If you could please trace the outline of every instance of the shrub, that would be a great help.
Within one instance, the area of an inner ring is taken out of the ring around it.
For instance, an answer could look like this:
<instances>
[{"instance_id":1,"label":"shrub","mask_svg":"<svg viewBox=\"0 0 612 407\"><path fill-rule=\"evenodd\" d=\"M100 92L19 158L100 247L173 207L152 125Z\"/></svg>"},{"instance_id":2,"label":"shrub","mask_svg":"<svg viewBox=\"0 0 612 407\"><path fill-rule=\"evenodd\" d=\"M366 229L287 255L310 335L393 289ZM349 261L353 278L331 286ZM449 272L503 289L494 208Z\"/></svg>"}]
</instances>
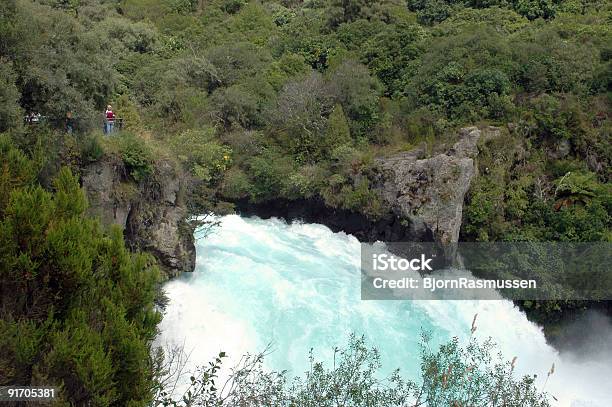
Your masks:
<instances>
[{"instance_id":1,"label":"shrub","mask_svg":"<svg viewBox=\"0 0 612 407\"><path fill-rule=\"evenodd\" d=\"M386 377L381 376L382 365L379 351L374 347L369 347L364 338L351 335L347 345L341 348L335 348L333 362L320 360L311 350L309 355L310 369L303 377L288 378L285 372L268 371L264 367L264 354L246 355L232 371L229 378L234 385L217 384L223 367L224 351L207 366L198 369L191 377L191 384L183 395L160 391L157 398L159 404L176 406L203 405L214 407L225 405L238 405L246 407L255 407L266 405L279 407L302 406L337 407L340 399L344 407L387 407L427 405L434 406L466 405L477 407L483 407L498 403L515 406L550 407L549 396L536 388L534 376L517 377L513 362L505 361L500 354L495 355L495 346L491 340L481 341L472 338L463 346L456 337L438 347L432 347L430 335L424 334L418 347L420 358L420 377L415 380L403 377L399 368ZM169 382L175 382L175 378L171 376Z\"/></svg>"},{"instance_id":2,"label":"shrub","mask_svg":"<svg viewBox=\"0 0 612 407\"><path fill-rule=\"evenodd\" d=\"M253 187L249 180L248 176L240 169L236 167L233 167L226 172L222 181L220 190L223 197L232 200L242 199L247 197L252 193Z\"/></svg>"},{"instance_id":3,"label":"shrub","mask_svg":"<svg viewBox=\"0 0 612 407\"><path fill-rule=\"evenodd\" d=\"M289 199L311 198L318 194L320 190L325 183L325 178L327 173L324 169L317 165L304 165L297 171L289 175L282 192L283 196Z\"/></svg>"},{"instance_id":4,"label":"shrub","mask_svg":"<svg viewBox=\"0 0 612 407\"><path fill-rule=\"evenodd\" d=\"M56 403L76 406L86 400L97 405L145 405L151 400L154 383L148 351L160 317L154 306L159 275L150 258L140 254L129 253L124 244L121 230L115 227L109 235L104 233L97 222L85 217L86 200L77 179L64 167L54 182L55 192L51 194L39 187L16 187L10 193L9 202L0 222L0 240L2 244L0 283L0 308L4 311L0 317L0 382L4 385L43 381L62 390L57 396Z\"/></svg>"},{"instance_id":5,"label":"shrub","mask_svg":"<svg viewBox=\"0 0 612 407\"><path fill-rule=\"evenodd\" d=\"M140 182L146 179L153 171L153 156L151 150L144 140L130 133L124 133L120 135L119 146L120 155L130 175L136 182Z\"/></svg>"},{"instance_id":6,"label":"shrub","mask_svg":"<svg viewBox=\"0 0 612 407\"><path fill-rule=\"evenodd\" d=\"M327 126L325 143L327 152L331 151L337 147L351 142L351 136L348 122L344 114L344 111L341 104L336 104L328 120Z\"/></svg>"},{"instance_id":7,"label":"shrub","mask_svg":"<svg viewBox=\"0 0 612 407\"><path fill-rule=\"evenodd\" d=\"M230 14L234 14L238 12L246 3L244 0L224 0L221 7L223 11Z\"/></svg>"},{"instance_id":8,"label":"shrub","mask_svg":"<svg viewBox=\"0 0 612 407\"><path fill-rule=\"evenodd\" d=\"M325 131L327 123L326 119L331 111L333 105L321 75L312 74L302 79L287 83L278 96L277 109L271 121L278 130L282 145L292 153L298 162L307 163L312 163L321 159L323 154Z\"/></svg>"},{"instance_id":9,"label":"shrub","mask_svg":"<svg viewBox=\"0 0 612 407\"><path fill-rule=\"evenodd\" d=\"M13 189L28 186L34 183L38 174L37 167L33 161L29 159L20 149L16 148L10 139L7 134L0 134L0 157L2 160L2 170L0 173L0 214L3 214L5 208L9 201L10 194Z\"/></svg>"},{"instance_id":10,"label":"shrub","mask_svg":"<svg viewBox=\"0 0 612 407\"><path fill-rule=\"evenodd\" d=\"M243 85L234 85L227 88L219 88L212 96L212 102L214 109L213 114L218 122L228 128L234 126L248 127L258 122L258 98Z\"/></svg>"},{"instance_id":11,"label":"shrub","mask_svg":"<svg viewBox=\"0 0 612 407\"><path fill-rule=\"evenodd\" d=\"M294 164L291 159L281 154L278 150L267 149L260 155L255 157L248 162L249 172L251 176L253 187L252 197L254 201L259 202L278 197L284 189L289 175L294 172Z\"/></svg>"},{"instance_id":12,"label":"shrub","mask_svg":"<svg viewBox=\"0 0 612 407\"><path fill-rule=\"evenodd\" d=\"M374 190L370 188L369 180L365 177L356 181L350 181L352 180L339 174L335 174L328 178L327 186L322 189L321 194L324 199L326 204L332 207L340 208L362 213L372 219L377 219L384 213L384 207L380 195Z\"/></svg>"},{"instance_id":13,"label":"shrub","mask_svg":"<svg viewBox=\"0 0 612 407\"><path fill-rule=\"evenodd\" d=\"M232 150L227 146L220 144L214 137L214 129L210 128L196 130L187 130L173 136L169 141L172 148L178 157L195 177L208 185L215 184L222 178L223 174L232 164Z\"/></svg>"},{"instance_id":14,"label":"shrub","mask_svg":"<svg viewBox=\"0 0 612 407\"><path fill-rule=\"evenodd\" d=\"M94 162L99 160L103 156L104 152L99 136L93 135L90 134L83 139L81 146L81 155L83 162Z\"/></svg>"},{"instance_id":15,"label":"shrub","mask_svg":"<svg viewBox=\"0 0 612 407\"><path fill-rule=\"evenodd\" d=\"M20 127L23 120L23 112L18 102L20 97L20 93L15 84L17 78L10 64L1 59L0 60L0 133L8 130L12 128Z\"/></svg>"},{"instance_id":16,"label":"shrub","mask_svg":"<svg viewBox=\"0 0 612 407\"><path fill-rule=\"evenodd\" d=\"M329 91L335 102L341 104L347 116L350 120L351 129L354 137L361 136L367 136L381 120L379 109L379 97L382 92L382 86L376 77L372 77L369 73L367 67L353 60L345 60L336 68L330 73L329 82Z\"/></svg>"}]
</instances>

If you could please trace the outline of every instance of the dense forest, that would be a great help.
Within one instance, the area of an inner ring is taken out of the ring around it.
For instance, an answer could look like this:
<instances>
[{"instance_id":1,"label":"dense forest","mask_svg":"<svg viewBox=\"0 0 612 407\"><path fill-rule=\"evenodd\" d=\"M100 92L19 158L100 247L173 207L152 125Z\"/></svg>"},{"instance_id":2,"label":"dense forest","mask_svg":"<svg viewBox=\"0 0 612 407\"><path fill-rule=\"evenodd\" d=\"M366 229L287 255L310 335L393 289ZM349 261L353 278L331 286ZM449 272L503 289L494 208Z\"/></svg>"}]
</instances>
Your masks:
<instances>
[{"instance_id":1,"label":"dense forest","mask_svg":"<svg viewBox=\"0 0 612 407\"><path fill-rule=\"evenodd\" d=\"M513 1L509 2L381 1L246 2L234 0L205 2L191 0L59 1L11 1L3 2L0 29L2 96L0 131L23 132L21 117L32 112L42 114L57 128L62 128L68 111L74 118L81 142L88 136L87 146L63 155L75 160L100 153L100 142L92 131L101 129L102 112L108 102L126 122L125 130L141 137L134 165L145 168L162 149L182 162L211 201L247 199L260 202L275 198L321 197L329 206L357 210L376 218L380 208L368 187L368 174L374 157L408 149L424 143L434 147L460 125L489 123L510 127L509 136L482 155L482 175L471 190L464 221L464 240L609 240L610 178L610 81L612 77L610 4L603 1Z\"/></svg>"},{"instance_id":2,"label":"dense forest","mask_svg":"<svg viewBox=\"0 0 612 407\"><path fill-rule=\"evenodd\" d=\"M382 214L379 198L369 187L374 158L425 145L428 152L449 141L462 125L498 125L504 136L483 147L477 163L480 175L473 182L463 211L462 241L611 241L611 169L612 5L604 0L313 0L309 1L177 0L1 0L0 5L0 242L0 384L54 384L70 391L63 405L148 405L159 389L159 357L151 349L160 315L153 304L162 302L154 260L126 250L120 230L107 231L84 214L87 204L78 183L79 167L108 153L120 156L136 184L154 176L158 157L175 160L192 180L191 212L227 211L238 200L259 203L277 199L319 199L330 207L356 211L374 219ZM585 307L585 303L523 303L536 317L557 319L564 310ZM122 131L109 137L102 135L103 110L109 103L123 120ZM534 406L541 401L527 380L508 383L508 394L532 394ZM425 355L424 375L441 394L438 370L426 369L435 357ZM23 118L38 113L43 118L34 125ZM447 358L461 357L450 344Z\"/></svg>"}]
</instances>

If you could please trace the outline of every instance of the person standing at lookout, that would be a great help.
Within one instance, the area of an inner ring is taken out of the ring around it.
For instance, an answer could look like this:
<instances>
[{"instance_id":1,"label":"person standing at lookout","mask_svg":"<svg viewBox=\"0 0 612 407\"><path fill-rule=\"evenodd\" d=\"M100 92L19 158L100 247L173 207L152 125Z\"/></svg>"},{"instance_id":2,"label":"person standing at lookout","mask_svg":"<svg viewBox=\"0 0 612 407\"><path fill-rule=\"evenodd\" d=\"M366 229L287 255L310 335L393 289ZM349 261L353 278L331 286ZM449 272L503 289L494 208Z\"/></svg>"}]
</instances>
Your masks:
<instances>
[{"instance_id":1,"label":"person standing at lookout","mask_svg":"<svg viewBox=\"0 0 612 407\"><path fill-rule=\"evenodd\" d=\"M109 103L105 111L104 134L110 134L113 130L114 123L115 119L115 115L112 109L112 107Z\"/></svg>"}]
</instances>

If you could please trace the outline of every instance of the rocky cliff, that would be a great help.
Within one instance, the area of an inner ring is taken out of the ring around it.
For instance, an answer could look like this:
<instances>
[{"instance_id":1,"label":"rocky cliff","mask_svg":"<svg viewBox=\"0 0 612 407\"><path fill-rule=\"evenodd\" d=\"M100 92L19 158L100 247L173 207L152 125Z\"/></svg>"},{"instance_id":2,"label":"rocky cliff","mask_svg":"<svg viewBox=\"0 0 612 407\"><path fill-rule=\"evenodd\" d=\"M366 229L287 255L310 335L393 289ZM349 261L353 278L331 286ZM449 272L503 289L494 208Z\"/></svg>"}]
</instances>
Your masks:
<instances>
[{"instance_id":1,"label":"rocky cliff","mask_svg":"<svg viewBox=\"0 0 612 407\"><path fill-rule=\"evenodd\" d=\"M476 173L475 160L478 154L478 141L500 135L500 129L493 127L467 127L458 131L458 140L453 144L441 149L439 153L428 156L424 148L418 148L391 156L378 159L370 185L382 197L385 215L373 220L361 213L327 206L320 197L298 200L279 199L257 204L242 201L236 202L238 212L244 215L255 215L265 218L276 216L291 221L295 219L324 224L334 230L352 234L362 241L424 241L457 242L461 226L464 198Z\"/></svg>"},{"instance_id":2,"label":"rocky cliff","mask_svg":"<svg viewBox=\"0 0 612 407\"><path fill-rule=\"evenodd\" d=\"M475 126L459 130L459 140L448 151L426 158L423 148L377 160L382 174L377 184L385 202L394 214L419 228L430 229L436 240L444 243L457 242L461 225L463 203L472 179L476 174L474 160L478 154L478 142L482 136L495 137L500 130L491 126L481 130Z\"/></svg>"},{"instance_id":3,"label":"rocky cliff","mask_svg":"<svg viewBox=\"0 0 612 407\"><path fill-rule=\"evenodd\" d=\"M104 225L117 224L123 228L127 244L133 249L142 250L150 253L157 259L160 266L168 277L173 277L185 271L193 271L195 264L195 250L192 230L185 221L187 212L183 197L186 186L178 170L169 162L157 162L153 174L144 181L137 183L129 177L123 161L114 157L105 156L100 160L85 166L82 170L82 184L88 197L90 214L99 218Z\"/></svg>"}]
</instances>

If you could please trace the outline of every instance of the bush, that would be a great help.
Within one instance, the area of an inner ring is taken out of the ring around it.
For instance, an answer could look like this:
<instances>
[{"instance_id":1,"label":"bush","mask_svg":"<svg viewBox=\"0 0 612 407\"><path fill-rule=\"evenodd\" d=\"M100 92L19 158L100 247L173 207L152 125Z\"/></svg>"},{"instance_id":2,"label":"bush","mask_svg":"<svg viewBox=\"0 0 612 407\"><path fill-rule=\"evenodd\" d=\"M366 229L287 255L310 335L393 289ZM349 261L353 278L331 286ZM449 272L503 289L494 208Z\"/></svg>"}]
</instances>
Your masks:
<instances>
[{"instance_id":1,"label":"bush","mask_svg":"<svg viewBox=\"0 0 612 407\"><path fill-rule=\"evenodd\" d=\"M207 185L211 185L215 184L222 178L223 174L232 164L232 150L227 146L220 144L214 137L214 129L208 128L209 129L191 130L187 130L172 137L169 142L180 161L184 163L193 176L202 181Z\"/></svg>"},{"instance_id":2,"label":"bush","mask_svg":"<svg viewBox=\"0 0 612 407\"><path fill-rule=\"evenodd\" d=\"M327 186L322 189L321 194L328 206L344 209L361 213L374 220L378 219L384 213L384 208L381 197L378 192L370 188L369 180L366 178L360 179L359 181L353 182L339 174L335 174L329 178Z\"/></svg>"},{"instance_id":3,"label":"bush","mask_svg":"<svg viewBox=\"0 0 612 407\"><path fill-rule=\"evenodd\" d=\"M347 116L350 121L351 131L354 137L367 137L378 123L381 119L379 109L379 97L382 92L382 86L376 78L371 77L367 68L358 62L350 60L346 60L330 73L329 82L330 93L334 99L335 102L341 104Z\"/></svg>"},{"instance_id":4,"label":"bush","mask_svg":"<svg viewBox=\"0 0 612 407\"><path fill-rule=\"evenodd\" d=\"M325 143L327 152L329 152L340 146L351 142L351 135L348 122L344 114L344 111L341 104L336 104L328 120L327 126Z\"/></svg>"},{"instance_id":5,"label":"bush","mask_svg":"<svg viewBox=\"0 0 612 407\"><path fill-rule=\"evenodd\" d=\"M258 122L258 101L257 97L242 85L235 85L230 87L217 89L212 96L212 103L215 109L213 113L218 122L227 128L234 126L244 127L248 127Z\"/></svg>"},{"instance_id":6,"label":"bush","mask_svg":"<svg viewBox=\"0 0 612 407\"><path fill-rule=\"evenodd\" d=\"M97 405L145 405L151 400L154 383L148 351L161 315L153 307L159 275L150 258L140 254L130 254L125 247L121 230L113 229L110 235L104 234L98 222L85 217L86 200L76 178L64 167L54 182L54 194L39 187L17 187L11 190L9 201L0 222L0 241L3 249L0 264L3 271L0 275L0 307L3 311L0 321L0 384L7 385L42 382L62 389L55 401L60 404L77 405L86 400Z\"/></svg>"},{"instance_id":7,"label":"bush","mask_svg":"<svg viewBox=\"0 0 612 407\"><path fill-rule=\"evenodd\" d=\"M20 128L23 121L23 112L19 104L20 93L15 84L17 78L10 64L0 59L0 133L1 133L13 128Z\"/></svg>"},{"instance_id":8,"label":"bush","mask_svg":"<svg viewBox=\"0 0 612 407\"><path fill-rule=\"evenodd\" d=\"M217 407L224 405L238 405L246 407L255 407L266 405L279 407L302 406L337 407L340 399L344 407L388 407L429 405L434 406L466 406L483 407L498 403L515 406L550 407L549 396L536 388L534 376L515 377L514 362L505 361L499 353L495 356L495 345L489 340L481 342L473 338L463 346L457 337L439 347L432 348L430 336L424 334L419 346L420 360L420 377L415 380L404 378L398 368L387 377L381 376L382 367L379 350L369 347L364 338L352 335L344 348L335 348L333 362L320 360L311 351L309 356L310 370L302 377L288 379L285 372L270 372L263 368L265 354L249 355L242 358L240 364L232 369L229 380L235 385L231 386L216 383L221 372L223 360L226 356L223 352L207 366L198 369L191 377L191 384L183 396L162 391L157 396L158 403L172 406L203 405ZM171 376L169 382L175 382L176 378Z\"/></svg>"},{"instance_id":9,"label":"bush","mask_svg":"<svg viewBox=\"0 0 612 407\"><path fill-rule=\"evenodd\" d=\"M119 146L120 155L131 177L137 182L142 182L153 173L153 155L151 150L144 140L130 133L124 133L120 135Z\"/></svg>"},{"instance_id":10,"label":"bush","mask_svg":"<svg viewBox=\"0 0 612 407\"><path fill-rule=\"evenodd\" d=\"M298 162L307 163L312 163L321 159L323 154L325 131L328 116L331 111L333 104L321 76L317 74L312 74L302 79L286 84L278 97L277 108L271 121L278 130L281 144L292 153Z\"/></svg>"},{"instance_id":11,"label":"bush","mask_svg":"<svg viewBox=\"0 0 612 407\"><path fill-rule=\"evenodd\" d=\"M268 149L260 155L255 157L248 162L249 171L252 181L253 186L252 199L256 202L260 202L278 197L284 189L289 175L294 172L294 164L290 158L282 155L279 151Z\"/></svg>"},{"instance_id":12,"label":"bush","mask_svg":"<svg viewBox=\"0 0 612 407\"><path fill-rule=\"evenodd\" d=\"M253 192L253 187L249 180L248 176L239 168L233 167L226 172L222 181L220 190L223 197L232 200L242 199L247 197Z\"/></svg>"},{"instance_id":13,"label":"bush","mask_svg":"<svg viewBox=\"0 0 612 407\"><path fill-rule=\"evenodd\" d=\"M233 14L237 13L246 3L244 0L224 0L222 4L222 10L226 12L226 13Z\"/></svg>"},{"instance_id":14,"label":"bush","mask_svg":"<svg viewBox=\"0 0 612 407\"><path fill-rule=\"evenodd\" d=\"M282 192L283 196L289 199L306 199L311 198L317 195L325 183L325 178L328 174L324 169L317 165L304 165L295 172L289 175Z\"/></svg>"},{"instance_id":15,"label":"bush","mask_svg":"<svg viewBox=\"0 0 612 407\"><path fill-rule=\"evenodd\" d=\"M81 156L84 163L93 162L98 161L104 154L104 150L101 143L99 136L93 135L88 135L83 139L81 146Z\"/></svg>"}]
</instances>

